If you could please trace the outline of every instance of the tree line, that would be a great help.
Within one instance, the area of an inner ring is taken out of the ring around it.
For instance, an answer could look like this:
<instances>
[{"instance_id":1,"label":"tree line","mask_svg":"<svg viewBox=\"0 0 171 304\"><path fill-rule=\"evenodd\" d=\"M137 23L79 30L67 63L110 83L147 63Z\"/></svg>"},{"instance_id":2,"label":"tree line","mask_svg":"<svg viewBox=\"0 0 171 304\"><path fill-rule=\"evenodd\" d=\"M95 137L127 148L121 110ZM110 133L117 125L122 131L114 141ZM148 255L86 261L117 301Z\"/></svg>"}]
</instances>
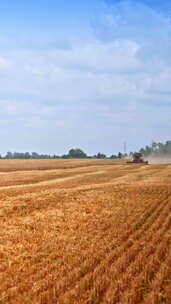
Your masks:
<instances>
[{"instance_id":1,"label":"tree line","mask_svg":"<svg viewBox=\"0 0 171 304\"><path fill-rule=\"evenodd\" d=\"M31 152L23 152L25 153L17 152L7 152L5 156L0 156L0 158L9 159L50 159L61 158L65 159L78 158L89 158L106 159L104 158L119 159L124 157L128 155L126 154L122 154L120 151L118 154L114 154L108 157L106 154L99 152L96 154L92 156L87 155L82 149L76 148L71 148L68 153L60 156L55 154L54 155L44 154L40 154L35 152L29 153ZM152 144L148 146L147 144L144 148L142 148L137 152L140 152L144 157L153 156L159 157L166 156L171 156L171 140L169 141L164 142L166 143L156 142L152 142ZM133 152L130 152L129 156L133 156Z\"/></svg>"},{"instance_id":2,"label":"tree line","mask_svg":"<svg viewBox=\"0 0 171 304\"><path fill-rule=\"evenodd\" d=\"M70 149L68 153L60 156L55 154L53 155L45 154L41 154L34 152L31 153L27 152L23 153L17 152L7 152L5 156L1 156L0 154L0 158L9 159L50 159L61 158L65 159L78 158L95 158L100 159L111 158L115 159L124 157L122 156L124 155L120 152L116 155L114 154L109 157L106 156L106 154L99 152L96 154L92 156L88 156L84 151L78 148L73 148L75 149Z\"/></svg>"},{"instance_id":3,"label":"tree line","mask_svg":"<svg viewBox=\"0 0 171 304\"><path fill-rule=\"evenodd\" d=\"M165 156L171 156L171 141L166 141L165 143L157 142L152 142L152 143L149 147L148 145L143 148L142 148L138 151L143 154L145 157L152 156L160 157Z\"/></svg>"}]
</instances>

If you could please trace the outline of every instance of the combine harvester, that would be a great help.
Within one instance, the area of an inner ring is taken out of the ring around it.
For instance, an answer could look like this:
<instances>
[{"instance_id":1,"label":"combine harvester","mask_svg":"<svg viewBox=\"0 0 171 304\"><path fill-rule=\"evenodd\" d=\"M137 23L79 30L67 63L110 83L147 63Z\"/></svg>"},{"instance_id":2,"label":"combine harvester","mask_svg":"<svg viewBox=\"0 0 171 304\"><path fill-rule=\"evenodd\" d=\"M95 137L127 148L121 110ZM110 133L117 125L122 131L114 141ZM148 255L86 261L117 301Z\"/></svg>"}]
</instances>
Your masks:
<instances>
[{"instance_id":1,"label":"combine harvester","mask_svg":"<svg viewBox=\"0 0 171 304\"><path fill-rule=\"evenodd\" d=\"M127 163L132 164L148 164L148 161L145 161L142 154L140 153L134 153L133 156L133 160L131 161L127 161Z\"/></svg>"}]
</instances>

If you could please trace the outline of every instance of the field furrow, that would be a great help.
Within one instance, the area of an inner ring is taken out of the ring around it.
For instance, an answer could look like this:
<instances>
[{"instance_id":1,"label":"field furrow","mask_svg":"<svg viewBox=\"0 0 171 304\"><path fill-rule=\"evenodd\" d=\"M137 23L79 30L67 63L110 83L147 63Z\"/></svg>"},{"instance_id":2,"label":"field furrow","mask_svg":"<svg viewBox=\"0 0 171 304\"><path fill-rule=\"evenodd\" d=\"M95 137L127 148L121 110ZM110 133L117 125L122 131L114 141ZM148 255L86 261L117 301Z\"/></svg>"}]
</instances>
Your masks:
<instances>
[{"instance_id":1,"label":"field furrow","mask_svg":"<svg viewBox=\"0 0 171 304\"><path fill-rule=\"evenodd\" d=\"M140 235L150 226L150 223L143 228L143 231L139 229L146 223L147 219L153 215L152 221L154 220L165 206L162 201L157 202L153 202L151 208L147 213L145 209L144 215L142 215L136 224L137 215L133 217L128 227L130 227L129 231L122 231L125 233L119 237L121 238L114 241L114 236L113 225L109 226L109 227L105 233L108 236L107 239L103 239L103 234L99 236L99 242L101 237L103 240L103 250L98 251L97 255L94 255L95 248L90 252L88 251L85 258L83 263L74 269L72 271L69 275L60 280L55 288L56 296L62 294L62 298L64 296L64 292L69 288L73 287L73 289L76 284L79 291L79 287L77 283L78 280L80 285L83 280L88 281L90 286L95 278L93 276L93 272L96 273L97 271L97 278L104 270L104 268L109 267L112 262L119 258L122 253L127 249L128 250L133 244L134 233L135 235L135 239L139 238L138 237L138 230ZM96 248L98 248L98 240L92 240L92 243L97 244ZM114 248L109 248L111 243ZM123 240L126 241L128 242L124 243L123 244ZM98 268L101 271L98 274ZM109 245L106 247L107 243ZM105 265L103 264L105 260Z\"/></svg>"},{"instance_id":2,"label":"field furrow","mask_svg":"<svg viewBox=\"0 0 171 304\"><path fill-rule=\"evenodd\" d=\"M0 236L0 304L57 304L153 304L170 304L171 294L171 171L171 165L152 165L146 166L107 162L75 161L70 161L62 163L55 161L49 169L46 164L38 162L37 170L34 162L30 162L31 167L25 163L27 170L23 170L20 163L17 171L11 172L17 165L11 163L11 169L3 168L4 172L0 172L0 217L1 221Z\"/></svg>"},{"instance_id":3,"label":"field furrow","mask_svg":"<svg viewBox=\"0 0 171 304\"><path fill-rule=\"evenodd\" d=\"M94 290L96 290L97 304L99 300L102 301L103 295L108 287L112 277L112 283L115 276L119 282L119 272L124 273L124 269L128 270L129 263L132 263L140 252L140 261L141 259L141 255L142 251L143 243L147 242L147 243L151 241L154 233L160 228L163 223L163 219L167 218L168 210L170 210L166 204L166 209L162 217L154 218L154 220L157 218L157 223L153 221L152 227L149 225L151 231L143 231L143 233L135 234L135 238L131 235L131 246L127 246L128 242L122 249L122 250L111 252L108 258L103 260L98 268L92 270L92 272L89 276L85 278L84 283L82 278L78 285L76 291L78 296L88 290L92 287L92 291L93 295L90 295L90 298L93 298ZM116 289L116 293L118 296L118 290L121 289L118 285L118 289ZM70 293L73 296L73 289ZM83 290L81 290L83 285L85 286ZM123 283L123 291L125 287ZM98 281L100 277L100 282ZM106 274L107 271L108 277ZM69 294L66 296L69 297ZM72 297L72 301L74 300ZM113 286L112 289L113 291ZM104 302L105 303L106 299Z\"/></svg>"},{"instance_id":4,"label":"field furrow","mask_svg":"<svg viewBox=\"0 0 171 304\"><path fill-rule=\"evenodd\" d=\"M171 218L169 217L167 222L164 225L163 229L159 230L154 237L147 241L149 245L145 248L139 253L131 264L126 268L126 272L122 273L120 281L122 282L122 287L118 282L115 284L114 280L111 287L108 292L105 296L103 303L118 303L120 300L120 303L129 303L131 298L132 303L138 303L144 297L148 289L148 284L152 279L154 275L158 270L162 259L166 257L169 251L169 247L165 246L170 237L167 233L168 229L170 229L171 225ZM130 293L130 289L132 290L132 294ZM147 271L150 269L150 272ZM157 248L157 250L154 249Z\"/></svg>"}]
</instances>

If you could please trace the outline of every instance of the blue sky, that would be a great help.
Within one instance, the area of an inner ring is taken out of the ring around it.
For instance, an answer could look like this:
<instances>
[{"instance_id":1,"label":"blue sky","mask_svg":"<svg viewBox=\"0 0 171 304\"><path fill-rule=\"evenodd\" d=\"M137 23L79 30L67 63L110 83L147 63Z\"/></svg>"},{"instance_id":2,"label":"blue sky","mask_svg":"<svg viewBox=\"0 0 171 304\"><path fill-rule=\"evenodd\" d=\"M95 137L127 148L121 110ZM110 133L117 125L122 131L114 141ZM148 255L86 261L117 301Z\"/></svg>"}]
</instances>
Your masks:
<instances>
[{"instance_id":1,"label":"blue sky","mask_svg":"<svg viewBox=\"0 0 171 304\"><path fill-rule=\"evenodd\" d=\"M151 0L113 1L92 0L82 1L74 0L66 1L62 0L12 1L0 1L0 133L1 145L0 154L9 151L32 151L61 154L66 152L73 147L79 147L91 154L101 151L109 155L123 150L123 142L127 141L128 150L135 150L153 141L165 141L170 139L171 119L171 6L170 1Z\"/></svg>"}]
</instances>

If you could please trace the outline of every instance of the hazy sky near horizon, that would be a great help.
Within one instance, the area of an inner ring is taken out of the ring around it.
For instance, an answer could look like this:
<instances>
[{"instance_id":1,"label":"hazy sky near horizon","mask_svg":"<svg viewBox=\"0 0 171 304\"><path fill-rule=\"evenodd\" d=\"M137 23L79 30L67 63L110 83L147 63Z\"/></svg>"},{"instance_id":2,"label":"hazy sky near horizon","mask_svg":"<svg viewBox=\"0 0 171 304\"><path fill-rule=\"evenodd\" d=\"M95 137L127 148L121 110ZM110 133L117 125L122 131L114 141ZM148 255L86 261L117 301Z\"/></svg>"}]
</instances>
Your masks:
<instances>
[{"instance_id":1,"label":"hazy sky near horizon","mask_svg":"<svg viewBox=\"0 0 171 304\"><path fill-rule=\"evenodd\" d=\"M31 0L27 1L19 0L0 1L0 139L1 143L0 154L9 151L23 151L62 154L75 147L81 148L90 155L100 151L110 155L119 151L123 152L123 142L127 141L128 151L138 149L152 141L165 141L171 139L171 4L170 0L88 0L84 1L76 0Z\"/></svg>"}]
</instances>

